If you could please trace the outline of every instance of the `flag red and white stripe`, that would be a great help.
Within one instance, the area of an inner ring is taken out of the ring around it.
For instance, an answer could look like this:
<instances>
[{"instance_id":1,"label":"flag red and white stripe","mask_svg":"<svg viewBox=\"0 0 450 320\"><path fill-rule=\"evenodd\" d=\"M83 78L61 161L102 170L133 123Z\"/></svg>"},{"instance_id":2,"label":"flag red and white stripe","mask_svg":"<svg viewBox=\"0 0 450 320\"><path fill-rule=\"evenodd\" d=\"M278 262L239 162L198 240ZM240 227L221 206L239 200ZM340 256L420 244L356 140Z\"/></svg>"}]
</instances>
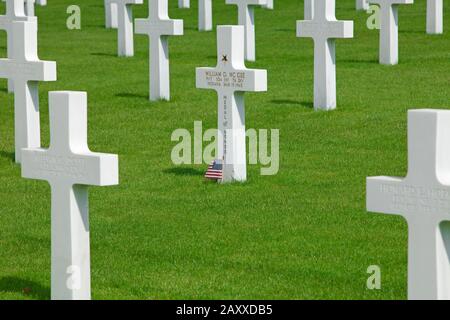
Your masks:
<instances>
[{"instance_id":1,"label":"flag red and white stripe","mask_svg":"<svg viewBox=\"0 0 450 320\"><path fill-rule=\"evenodd\" d=\"M218 160L213 160L209 166L205 174L205 178L207 179L218 180L222 179L222 163Z\"/></svg>"}]
</instances>

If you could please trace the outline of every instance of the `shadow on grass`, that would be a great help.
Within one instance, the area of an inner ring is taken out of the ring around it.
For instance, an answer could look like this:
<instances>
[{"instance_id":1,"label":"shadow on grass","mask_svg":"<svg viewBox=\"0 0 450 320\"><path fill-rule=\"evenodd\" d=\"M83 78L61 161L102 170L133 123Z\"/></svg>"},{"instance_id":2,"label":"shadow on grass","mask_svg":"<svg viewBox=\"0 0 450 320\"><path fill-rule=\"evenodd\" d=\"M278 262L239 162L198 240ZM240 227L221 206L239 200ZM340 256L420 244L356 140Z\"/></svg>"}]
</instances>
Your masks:
<instances>
[{"instance_id":1,"label":"shadow on grass","mask_svg":"<svg viewBox=\"0 0 450 320\"><path fill-rule=\"evenodd\" d=\"M280 105L300 105L304 107L313 109L313 107L314 107L312 102L300 101L285 99L275 99L270 101L272 103Z\"/></svg>"},{"instance_id":2,"label":"shadow on grass","mask_svg":"<svg viewBox=\"0 0 450 320\"><path fill-rule=\"evenodd\" d=\"M182 167L174 167L176 168L164 169L163 172L165 173L177 175L192 176L202 176L204 175L204 171L192 168Z\"/></svg>"},{"instance_id":3,"label":"shadow on grass","mask_svg":"<svg viewBox=\"0 0 450 320\"><path fill-rule=\"evenodd\" d=\"M198 28L196 27L186 27L188 26L184 27L184 30L197 31L198 31Z\"/></svg>"},{"instance_id":4,"label":"shadow on grass","mask_svg":"<svg viewBox=\"0 0 450 320\"><path fill-rule=\"evenodd\" d=\"M50 300L50 288L43 286L36 282L15 277L4 277L0 279L0 292L11 293L21 293L22 295L41 300Z\"/></svg>"},{"instance_id":5,"label":"shadow on grass","mask_svg":"<svg viewBox=\"0 0 450 320\"><path fill-rule=\"evenodd\" d=\"M133 93L129 93L121 92L123 93L118 93L115 95L116 97L129 98L139 98L143 99L148 100L148 95Z\"/></svg>"},{"instance_id":6,"label":"shadow on grass","mask_svg":"<svg viewBox=\"0 0 450 320\"><path fill-rule=\"evenodd\" d=\"M339 62L346 63L353 63L370 64L378 64L379 62L379 60L377 59L346 59L342 60L339 60Z\"/></svg>"},{"instance_id":7,"label":"shadow on grass","mask_svg":"<svg viewBox=\"0 0 450 320\"><path fill-rule=\"evenodd\" d=\"M15 154L14 152L0 151L0 157L3 158L10 160L11 162L15 162Z\"/></svg>"},{"instance_id":8,"label":"shadow on grass","mask_svg":"<svg viewBox=\"0 0 450 320\"><path fill-rule=\"evenodd\" d=\"M98 24L90 24L92 25L88 25L84 26L87 28L98 29L106 29L106 30L108 29L104 26L106 25Z\"/></svg>"},{"instance_id":9,"label":"shadow on grass","mask_svg":"<svg viewBox=\"0 0 450 320\"><path fill-rule=\"evenodd\" d=\"M94 52L96 53L91 53L91 55L96 56L102 56L113 57L117 57L117 54L106 53L98 52Z\"/></svg>"},{"instance_id":10,"label":"shadow on grass","mask_svg":"<svg viewBox=\"0 0 450 320\"><path fill-rule=\"evenodd\" d=\"M275 31L282 32L294 32L294 33L296 32L295 28L277 28L279 29L275 29Z\"/></svg>"},{"instance_id":11,"label":"shadow on grass","mask_svg":"<svg viewBox=\"0 0 450 320\"><path fill-rule=\"evenodd\" d=\"M421 34L426 35L426 32L421 30L399 30L399 33L414 34Z\"/></svg>"}]
</instances>

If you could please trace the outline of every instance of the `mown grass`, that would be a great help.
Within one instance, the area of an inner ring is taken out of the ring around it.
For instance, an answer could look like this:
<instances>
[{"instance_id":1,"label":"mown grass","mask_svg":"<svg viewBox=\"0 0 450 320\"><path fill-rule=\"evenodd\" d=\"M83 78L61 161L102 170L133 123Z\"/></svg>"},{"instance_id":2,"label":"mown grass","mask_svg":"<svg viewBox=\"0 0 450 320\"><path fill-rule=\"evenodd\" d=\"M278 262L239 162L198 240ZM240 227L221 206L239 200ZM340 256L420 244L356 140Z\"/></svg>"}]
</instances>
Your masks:
<instances>
[{"instance_id":1,"label":"mown grass","mask_svg":"<svg viewBox=\"0 0 450 320\"><path fill-rule=\"evenodd\" d=\"M90 189L92 268L92 295L96 299L406 299L407 227L402 218L367 213L365 209L365 177L373 175L404 175L406 171L406 111L412 108L449 108L450 37L446 26L444 36L425 35L425 0L400 8L400 65L388 67L378 64L378 31L366 29L367 13L354 11L354 0L337 0L337 18L355 20L355 38L337 41L338 110L331 112L313 112L312 107L313 52L311 40L295 38L295 21L303 17L301 0L278 0L275 11L256 9L257 62L246 65L269 70L269 92L246 94L247 128L280 130L280 172L274 176L260 176L258 165L248 166L248 183L225 186L207 182L201 177L207 165L176 166L171 163L171 133L178 128L193 130L194 121L202 120L204 129L216 127L217 108L215 92L195 89L195 67L216 65L216 32L197 32L197 1L189 10L176 8L176 1L170 1L170 17L184 19L186 35L170 38L172 100L168 102L148 102L148 39L135 35L136 55L132 58L116 57L117 33L104 28L103 1L54 0L46 7L36 7L39 23L39 51L41 59L57 61L58 81L40 85L41 120L43 145L49 145L47 93L52 90L79 90L89 92L89 143L92 150L120 154L120 186ZM2 79L0 98L0 299L46 299L50 297L50 191L46 182L21 179L19 166L13 163L13 97L5 92L6 82ZM236 8L221 1L214 1L214 24L234 24L237 19ZM66 29L66 7L77 3L82 9L82 30L76 31ZM382 273L382 290L366 290L368 265L380 265ZM134 6L135 17L147 17L147 5ZM4 57L6 39L2 35L0 48ZM446 6L446 22L450 13Z\"/></svg>"}]
</instances>

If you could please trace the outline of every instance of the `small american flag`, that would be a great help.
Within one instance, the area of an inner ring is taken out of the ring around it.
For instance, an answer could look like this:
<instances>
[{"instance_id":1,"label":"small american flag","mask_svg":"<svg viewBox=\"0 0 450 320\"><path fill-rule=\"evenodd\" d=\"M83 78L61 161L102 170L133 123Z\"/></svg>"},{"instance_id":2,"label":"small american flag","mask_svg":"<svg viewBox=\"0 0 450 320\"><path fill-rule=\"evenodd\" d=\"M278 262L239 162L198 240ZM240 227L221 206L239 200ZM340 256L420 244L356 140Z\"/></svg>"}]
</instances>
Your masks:
<instances>
[{"instance_id":1,"label":"small american flag","mask_svg":"<svg viewBox=\"0 0 450 320\"><path fill-rule=\"evenodd\" d=\"M205 174L205 178L208 179L214 180L218 180L222 179L222 161L218 160L213 160L209 166Z\"/></svg>"}]
</instances>

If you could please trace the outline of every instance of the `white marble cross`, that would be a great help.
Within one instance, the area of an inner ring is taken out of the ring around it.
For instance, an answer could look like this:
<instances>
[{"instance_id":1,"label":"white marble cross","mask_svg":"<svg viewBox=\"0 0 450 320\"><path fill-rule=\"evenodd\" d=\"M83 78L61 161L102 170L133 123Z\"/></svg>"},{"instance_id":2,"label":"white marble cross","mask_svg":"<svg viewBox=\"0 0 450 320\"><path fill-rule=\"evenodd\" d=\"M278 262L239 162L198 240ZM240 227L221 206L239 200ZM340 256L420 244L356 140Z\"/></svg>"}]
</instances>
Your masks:
<instances>
[{"instance_id":1,"label":"white marble cross","mask_svg":"<svg viewBox=\"0 0 450 320\"><path fill-rule=\"evenodd\" d=\"M335 41L336 38L353 38L353 21L337 21L335 17L335 0L314 0L314 15L312 20L297 21L297 37L311 37L314 41L314 109L330 110L336 108L336 74Z\"/></svg>"},{"instance_id":2,"label":"white marble cross","mask_svg":"<svg viewBox=\"0 0 450 320\"><path fill-rule=\"evenodd\" d=\"M222 178L221 182L246 181L246 143L244 97L244 92L256 92L267 91L267 70L246 69L244 61L244 26L218 26L217 31L217 66L213 68L196 68L196 88L213 89L218 93L218 125L217 156L223 165Z\"/></svg>"},{"instance_id":3,"label":"white marble cross","mask_svg":"<svg viewBox=\"0 0 450 320\"><path fill-rule=\"evenodd\" d=\"M370 5L369 4L368 0L356 0L356 10L362 10L366 11L368 10Z\"/></svg>"},{"instance_id":4,"label":"white marble cross","mask_svg":"<svg viewBox=\"0 0 450 320\"><path fill-rule=\"evenodd\" d=\"M443 32L443 0L427 0L427 25L426 29L428 34L442 34Z\"/></svg>"},{"instance_id":5,"label":"white marble cross","mask_svg":"<svg viewBox=\"0 0 450 320\"><path fill-rule=\"evenodd\" d=\"M150 90L149 99L153 101L162 99L165 100L170 100L170 83L169 58L168 35L183 35L183 20L174 20L169 18L168 13L168 0L149 0L149 17L146 19L136 19L136 33L149 36L150 81L149 79Z\"/></svg>"},{"instance_id":6,"label":"white marble cross","mask_svg":"<svg viewBox=\"0 0 450 320\"><path fill-rule=\"evenodd\" d=\"M190 0L178 0L178 7L181 8L190 8Z\"/></svg>"},{"instance_id":7,"label":"white marble cross","mask_svg":"<svg viewBox=\"0 0 450 320\"><path fill-rule=\"evenodd\" d=\"M130 57L134 56L134 41L133 22L132 5L139 4L143 4L143 0L110 0L112 4L116 4L117 8L118 34L118 56Z\"/></svg>"},{"instance_id":8,"label":"white marble cross","mask_svg":"<svg viewBox=\"0 0 450 320\"><path fill-rule=\"evenodd\" d=\"M12 27L12 23L15 21L33 21L37 19L36 17L30 17L26 16L25 11L25 6L23 0L6 0L6 14L1 16L0 17L0 30L6 31L7 37L7 57L14 60L13 53L13 39L14 39ZM14 92L13 79L8 79L8 92Z\"/></svg>"},{"instance_id":9,"label":"white marble cross","mask_svg":"<svg viewBox=\"0 0 450 320\"><path fill-rule=\"evenodd\" d=\"M373 212L401 215L408 221L408 298L413 300L418 299L450 299L450 150L450 111L440 110L408 110L408 172L406 178L380 176L367 178L367 210Z\"/></svg>"},{"instance_id":10,"label":"white marble cross","mask_svg":"<svg viewBox=\"0 0 450 320\"><path fill-rule=\"evenodd\" d=\"M117 29L118 27L118 19L117 4L112 2L114 0L104 0L105 16L105 27L109 29L110 28Z\"/></svg>"},{"instance_id":11,"label":"white marble cross","mask_svg":"<svg viewBox=\"0 0 450 320\"><path fill-rule=\"evenodd\" d=\"M212 16L212 0L199 0L198 11L199 16L198 25L199 31L210 31L213 29Z\"/></svg>"},{"instance_id":12,"label":"white marble cross","mask_svg":"<svg viewBox=\"0 0 450 320\"><path fill-rule=\"evenodd\" d=\"M51 300L87 300L91 298L90 281L89 217L88 210L88 185L103 186L118 185L118 159L117 155L90 152L87 143L87 96L85 92L60 91L49 93L50 133L51 143L49 149L33 148L23 149L22 177L32 179L47 180L51 187Z\"/></svg>"},{"instance_id":13,"label":"white marble cross","mask_svg":"<svg viewBox=\"0 0 450 320\"><path fill-rule=\"evenodd\" d=\"M226 4L232 4L237 5L238 9L238 25L244 26L245 34L245 59L249 61L255 61L256 57L255 40L255 30L254 7L257 6L264 6L267 4L267 0L226 0Z\"/></svg>"},{"instance_id":14,"label":"white marble cross","mask_svg":"<svg viewBox=\"0 0 450 320\"><path fill-rule=\"evenodd\" d=\"M21 149L39 147L40 143L39 95L38 86L38 81L56 81L56 62L39 60L37 50L37 20L33 21L27 21L13 22L12 31L14 35L13 50L13 59L0 59L0 78L12 79L14 83L15 149L15 155L17 164L21 162Z\"/></svg>"},{"instance_id":15,"label":"white marble cross","mask_svg":"<svg viewBox=\"0 0 450 320\"><path fill-rule=\"evenodd\" d=\"M380 47L379 60L381 64L394 65L398 63L398 5L403 4L413 4L413 0L370 0L369 3L380 5Z\"/></svg>"}]
</instances>

